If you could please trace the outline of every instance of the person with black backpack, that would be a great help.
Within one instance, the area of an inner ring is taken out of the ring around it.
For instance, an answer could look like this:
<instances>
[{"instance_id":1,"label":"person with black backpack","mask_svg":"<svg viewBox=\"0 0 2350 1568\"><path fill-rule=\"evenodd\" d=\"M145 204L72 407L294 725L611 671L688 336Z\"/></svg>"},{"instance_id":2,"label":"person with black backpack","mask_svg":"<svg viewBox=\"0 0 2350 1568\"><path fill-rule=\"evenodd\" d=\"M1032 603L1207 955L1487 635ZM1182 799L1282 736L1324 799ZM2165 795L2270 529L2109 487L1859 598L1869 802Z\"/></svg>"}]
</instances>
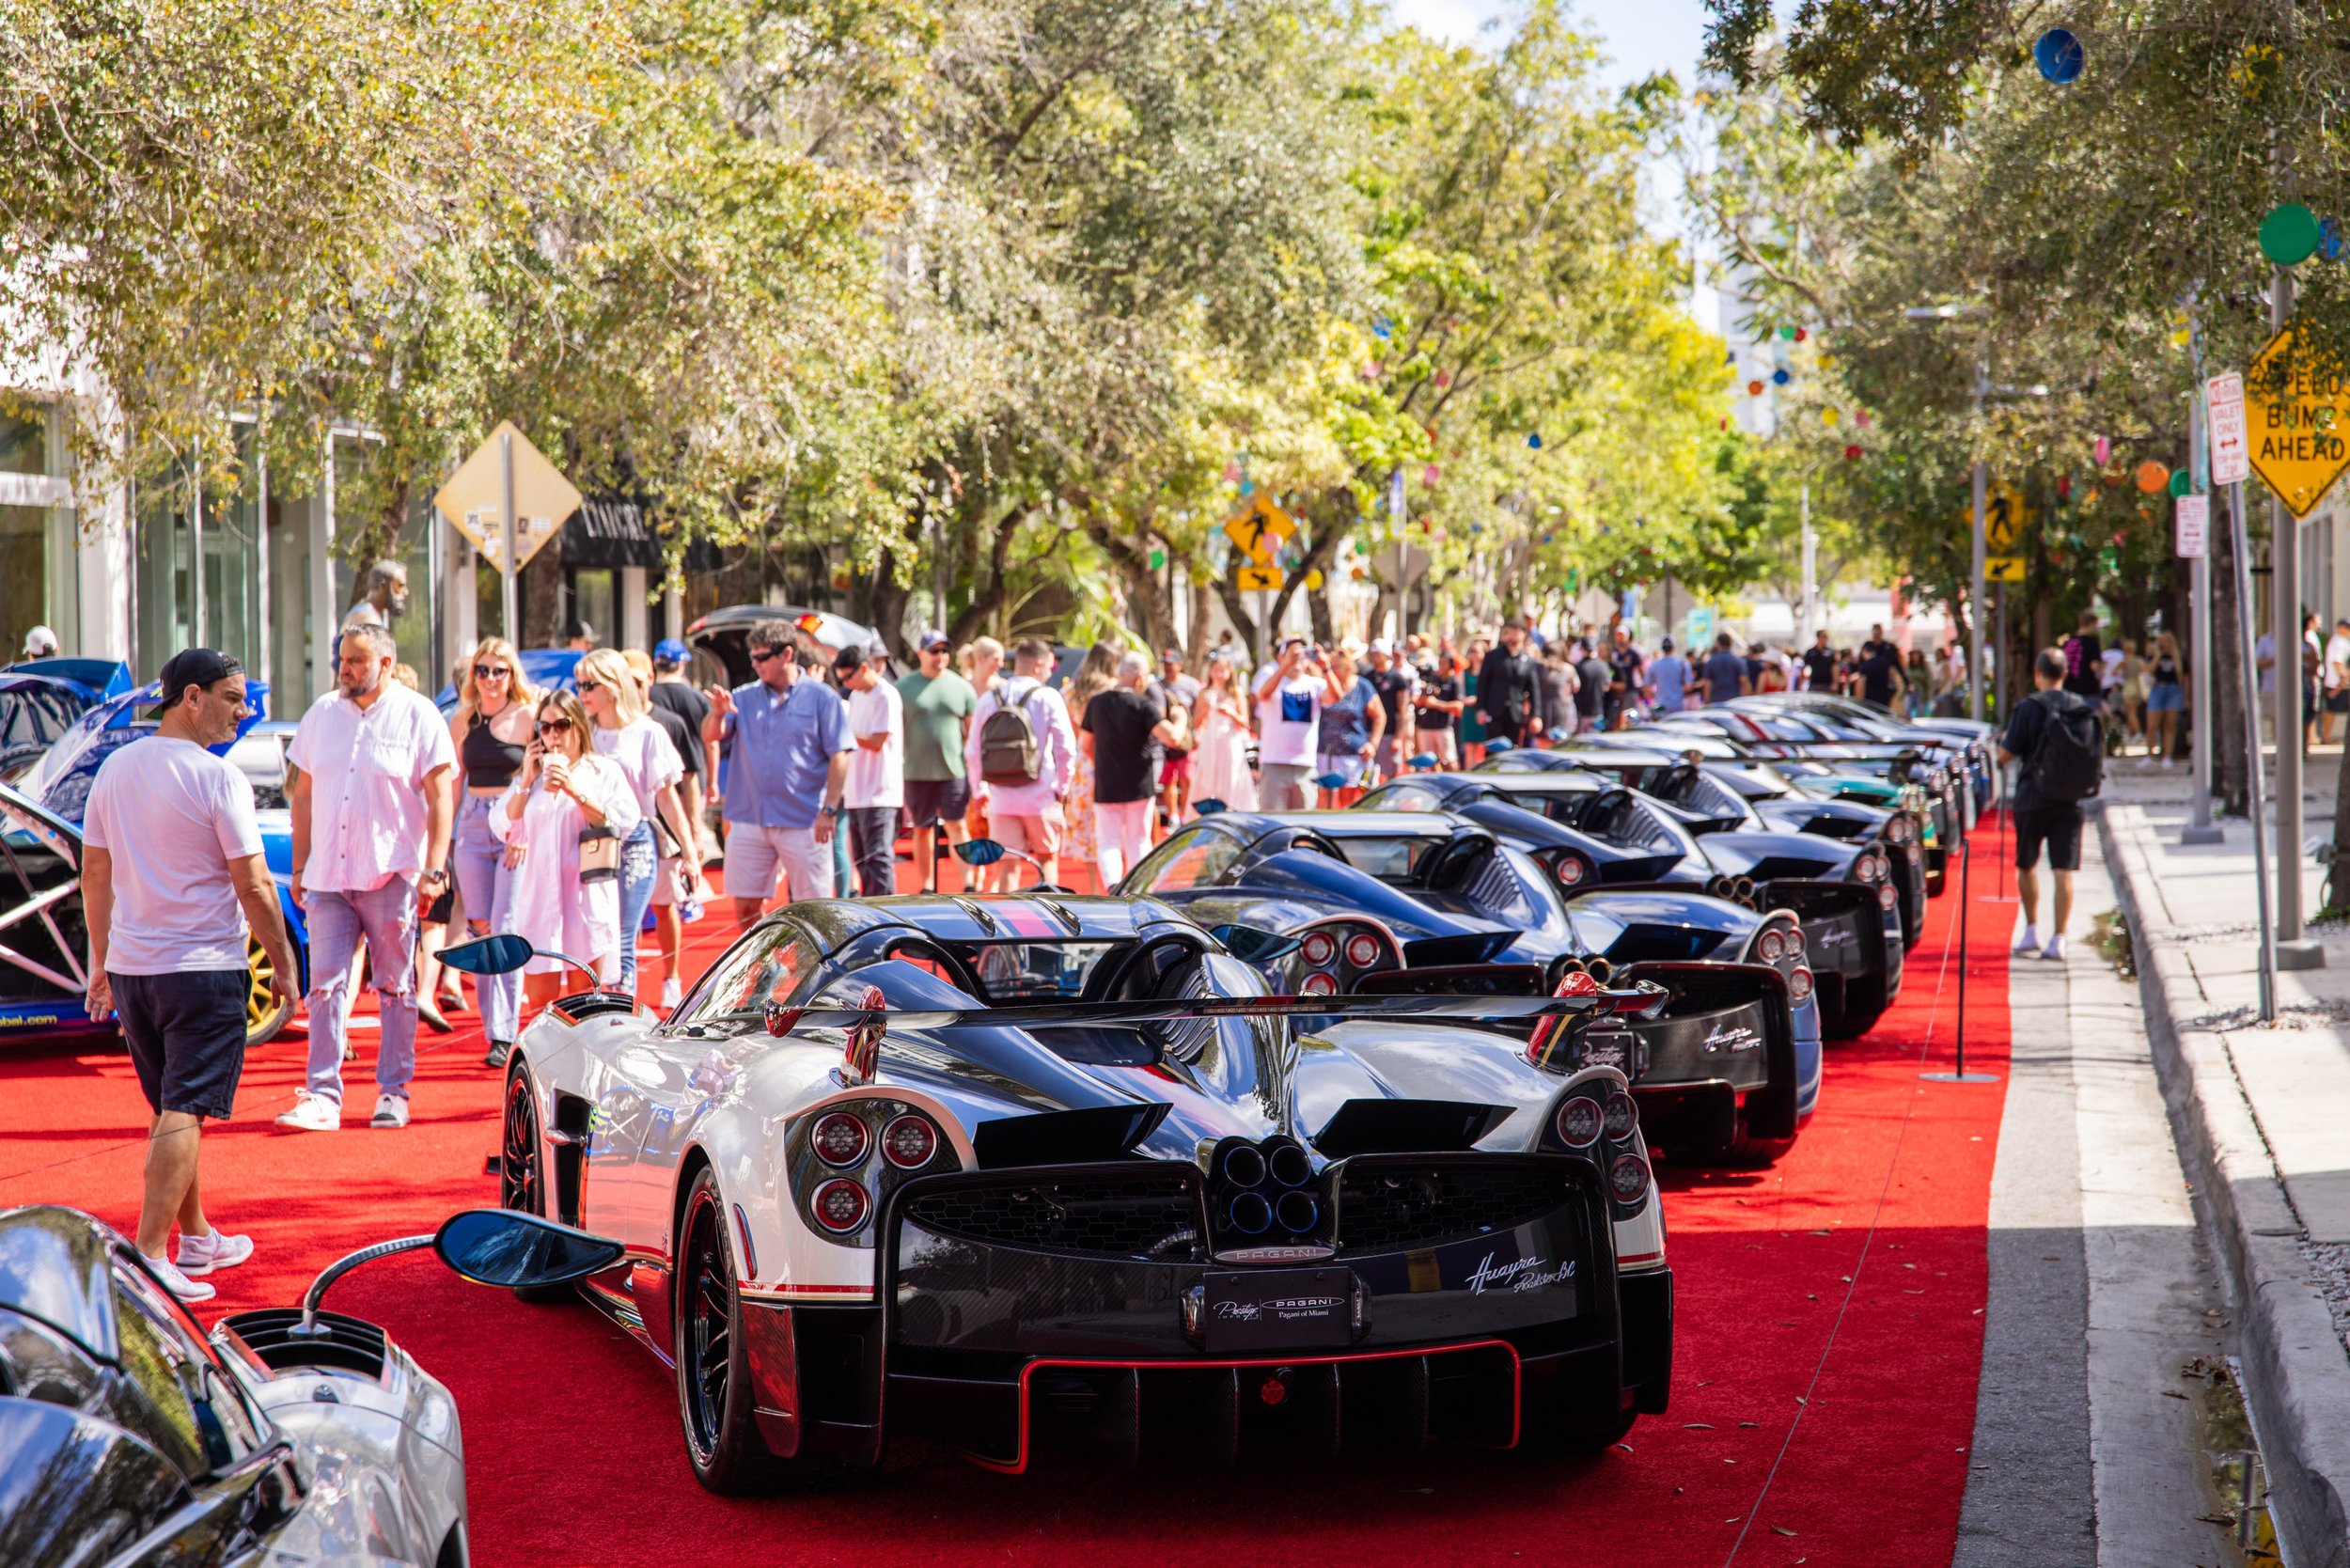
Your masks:
<instances>
[{"instance_id":1,"label":"person with black backpack","mask_svg":"<svg viewBox=\"0 0 2350 1568\"><path fill-rule=\"evenodd\" d=\"M2033 666L2035 692L2017 705L2001 740L2001 762L2021 760L2020 777L2013 799L2018 895L2025 925L2013 952L2061 961L2084 823L2082 802L2099 793L2103 760L2102 728L2096 709L2065 686L2069 665L2065 651L2051 648L2038 654ZM2044 842L2054 880L2052 924L2044 948L2037 926L2038 886L2036 869Z\"/></svg>"}]
</instances>

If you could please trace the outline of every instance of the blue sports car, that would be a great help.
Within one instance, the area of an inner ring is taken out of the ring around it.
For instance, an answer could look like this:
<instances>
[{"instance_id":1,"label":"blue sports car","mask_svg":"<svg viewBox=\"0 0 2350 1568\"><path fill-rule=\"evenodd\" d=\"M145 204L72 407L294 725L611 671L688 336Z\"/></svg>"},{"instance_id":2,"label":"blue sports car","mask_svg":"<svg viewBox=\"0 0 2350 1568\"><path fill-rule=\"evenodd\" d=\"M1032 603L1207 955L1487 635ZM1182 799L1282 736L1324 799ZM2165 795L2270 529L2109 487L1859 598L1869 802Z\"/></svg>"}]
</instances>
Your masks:
<instances>
[{"instance_id":1,"label":"blue sports car","mask_svg":"<svg viewBox=\"0 0 2350 1568\"><path fill-rule=\"evenodd\" d=\"M152 682L97 701L13 785L0 785L0 1035L37 1037L115 1034L112 1019L91 1019L86 1008L87 941L79 886L82 859L81 823L91 782L103 758L153 734L157 727L145 711L160 693ZM247 688L256 712L223 752L254 780L264 852L302 972L294 980L297 995L308 989L306 922L290 896L290 824L284 799L284 747L292 726L266 720L267 685L254 681ZM273 1000L270 962L257 941L247 940L252 986L247 997L247 1044L274 1038L290 1017L292 1006Z\"/></svg>"}]
</instances>

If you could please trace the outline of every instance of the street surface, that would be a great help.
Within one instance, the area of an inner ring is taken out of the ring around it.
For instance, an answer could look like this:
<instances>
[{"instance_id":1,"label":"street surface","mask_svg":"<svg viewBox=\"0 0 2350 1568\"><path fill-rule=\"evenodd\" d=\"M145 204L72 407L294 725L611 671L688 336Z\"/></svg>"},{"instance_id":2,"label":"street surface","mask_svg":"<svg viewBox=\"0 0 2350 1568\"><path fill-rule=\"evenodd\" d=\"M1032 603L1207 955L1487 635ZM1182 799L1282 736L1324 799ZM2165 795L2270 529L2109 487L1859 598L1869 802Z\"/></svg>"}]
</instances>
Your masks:
<instances>
[{"instance_id":1,"label":"street surface","mask_svg":"<svg viewBox=\"0 0 2350 1568\"><path fill-rule=\"evenodd\" d=\"M1064 1560L1073 1552L1340 1563L1425 1561L1753 1564L2211 1565L2238 1562L2211 1450L2227 1402L2204 1375L2231 1354L2230 1317L2199 1237L2141 1032L2135 991L2079 933L2114 901L2091 841L2070 963L2010 962L1995 820L1978 833L1966 970L1969 1065L1997 1074L1994 1084L1927 1083L1919 1071L1948 1066L1958 1017L1957 890L1938 901L1900 1003L1868 1040L1832 1047L1821 1112L1793 1152L1767 1171L1662 1169L1681 1294L1672 1411L1640 1420L1624 1448L1585 1462L1455 1451L1300 1466L1269 1454L1232 1473L1180 1468L1145 1477L1070 1467L1003 1479L927 1450L899 1454L879 1485L845 1495L727 1502L699 1493L682 1464L668 1373L585 1307L529 1307L456 1280L427 1261L364 1270L338 1290L338 1304L382 1322L456 1390L464 1415L478 1561L661 1564L771 1561ZM414 1125L403 1134L280 1135L267 1121L299 1082L300 1028L255 1053L233 1123L208 1138L207 1192L220 1214L261 1243L256 1262L221 1278L220 1311L291 1299L313 1270L350 1247L431 1226L453 1208L492 1201L497 1087L472 1028L425 1040ZM27 1050L0 1062L0 1202L68 1200L125 1221L136 1207L137 1103L126 1058ZM697 963L716 955L729 931L712 919L688 930Z\"/></svg>"}]
</instances>

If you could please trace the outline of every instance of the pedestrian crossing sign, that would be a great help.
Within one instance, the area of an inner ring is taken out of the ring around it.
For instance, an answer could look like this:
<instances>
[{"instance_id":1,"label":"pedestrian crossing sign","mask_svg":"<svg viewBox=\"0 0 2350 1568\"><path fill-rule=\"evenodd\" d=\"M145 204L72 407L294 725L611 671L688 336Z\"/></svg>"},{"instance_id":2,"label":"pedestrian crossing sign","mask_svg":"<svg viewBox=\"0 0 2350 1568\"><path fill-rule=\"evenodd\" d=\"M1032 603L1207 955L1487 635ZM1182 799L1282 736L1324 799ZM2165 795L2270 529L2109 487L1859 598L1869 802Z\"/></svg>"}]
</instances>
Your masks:
<instances>
[{"instance_id":1,"label":"pedestrian crossing sign","mask_svg":"<svg viewBox=\"0 0 2350 1568\"><path fill-rule=\"evenodd\" d=\"M1225 523L1223 531L1250 560L1260 567L1271 567L1277 557L1279 547L1296 532L1295 521L1261 493L1247 510Z\"/></svg>"},{"instance_id":2,"label":"pedestrian crossing sign","mask_svg":"<svg viewBox=\"0 0 2350 1568\"><path fill-rule=\"evenodd\" d=\"M2012 556L1992 556L1985 558L1985 581L2022 583L2026 576L2025 561L2022 557Z\"/></svg>"},{"instance_id":3,"label":"pedestrian crossing sign","mask_svg":"<svg viewBox=\"0 0 2350 1568\"><path fill-rule=\"evenodd\" d=\"M1241 591L1277 592L1284 586L1285 574L1283 569L1277 566L1243 566L1237 569L1236 588Z\"/></svg>"},{"instance_id":4,"label":"pedestrian crossing sign","mask_svg":"<svg viewBox=\"0 0 2350 1568\"><path fill-rule=\"evenodd\" d=\"M2012 487L2004 487L1986 495L1983 525L1988 549L2004 554L2013 550L2019 541L2028 515L2021 494Z\"/></svg>"}]
</instances>

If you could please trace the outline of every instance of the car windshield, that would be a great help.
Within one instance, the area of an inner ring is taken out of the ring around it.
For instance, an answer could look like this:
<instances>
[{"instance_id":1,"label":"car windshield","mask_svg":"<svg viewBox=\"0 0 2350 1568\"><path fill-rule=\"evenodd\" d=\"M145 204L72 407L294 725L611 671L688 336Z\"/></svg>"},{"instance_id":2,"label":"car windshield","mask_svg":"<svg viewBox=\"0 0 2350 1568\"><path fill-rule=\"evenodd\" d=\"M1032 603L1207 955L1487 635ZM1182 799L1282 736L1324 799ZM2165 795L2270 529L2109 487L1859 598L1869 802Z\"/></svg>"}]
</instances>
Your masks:
<instances>
[{"instance_id":1,"label":"car windshield","mask_svg":"<svg viewBox=\"0 0 2350 1568\"><path fill-rule=\"evenodd\" d=\"M1413 837L1347 836L1332 839L1345 860L1353 867L1383 881L1399 884L1410 884L1428 856L1441 849L1447 840L1434 838Z\"/></svg>"}]
</instances>

